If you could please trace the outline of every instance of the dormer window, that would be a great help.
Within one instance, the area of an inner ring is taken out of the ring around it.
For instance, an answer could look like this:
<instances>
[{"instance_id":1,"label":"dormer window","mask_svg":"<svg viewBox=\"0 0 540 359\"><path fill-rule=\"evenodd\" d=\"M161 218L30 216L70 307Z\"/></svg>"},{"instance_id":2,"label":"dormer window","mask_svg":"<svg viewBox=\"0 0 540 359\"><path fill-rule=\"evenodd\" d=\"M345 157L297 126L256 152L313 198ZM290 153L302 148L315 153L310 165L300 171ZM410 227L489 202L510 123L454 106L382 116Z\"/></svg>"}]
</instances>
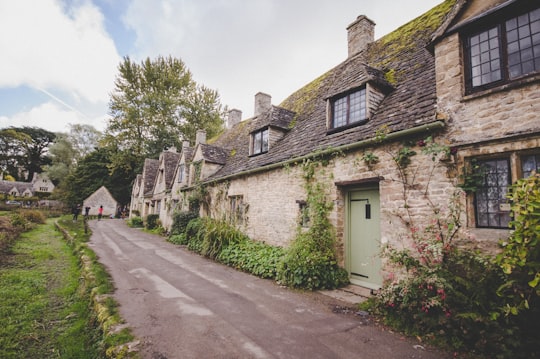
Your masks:
<instances>
[{"instance_id":1,"label":"dormer window","mask_svg":"<svg viewBox=\"0 0 540 359\"><path fill-rule=\"evenodd\" d=\"M252 142L251 155L255 155L268 152L269 146L269 128L265 128L258 131L252 133Z\"/></svg>"},{"instance_id":2,"label":"dormer window","mask_svg":"<svg viewBox=\"0 0 540 359\"><path fill-rule=\"evenodd\" d=\"M343 96L334 98L331 102L331 129L335 129L347 127L351 127L355 125L363 123L367 120L367 108L366 87L349 92Z\"/></svg>"}]
</instances>

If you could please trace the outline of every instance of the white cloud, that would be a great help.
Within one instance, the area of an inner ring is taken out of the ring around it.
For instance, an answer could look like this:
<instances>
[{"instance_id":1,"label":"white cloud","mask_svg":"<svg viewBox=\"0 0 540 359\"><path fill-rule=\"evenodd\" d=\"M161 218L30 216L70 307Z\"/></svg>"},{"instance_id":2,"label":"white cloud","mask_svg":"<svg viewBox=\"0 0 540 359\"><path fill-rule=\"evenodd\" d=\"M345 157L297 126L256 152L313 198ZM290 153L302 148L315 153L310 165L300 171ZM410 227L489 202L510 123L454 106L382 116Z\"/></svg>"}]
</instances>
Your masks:
<instances>
[{"instance_id":1,"label":"white cloud","mask_svg":"<svg viewBox=\"0 0 540 359\"><path fill-rule=\"evenodd\" d=\"M0 59L0 87L16 87L25 85L36 88L49 89L56 88L70 94L74 100L106 103L114 82L117 67L121 59L117 52L113 41L104 30L104 18L98 8L88 1L77 2L78 6L71 7L67 15L60 1L50 0L0 0L0 48L2 52Z\"/></svg>"},{"instance_id":2,"label":"white cloud","mask_svg":"<svg viewBox=\"0 0 540 359\"><path fill-rule=\"evenodd\" d=\"M402 2L391 0L380 0L376 2L365 0L293 0L132 0L122 20L126 25L136 33L136 49L135 60L171 55L182 59L194 75L196 81L219 91L223 103L242 110L244 118L252 115L254 94L261 91L271 94L273 104L279 104L285 97L346 59L347 55L347 36L346 27L360 15L365 14L377 23L376 37L382 36L424 12L442 0L409 0Z\"/></svg>"},{"instance_id":3,"label":"white cloud","mask_svg":"<svg viewBox=\"0 0 540 359\"><path fill-rule=\"evenodd\" d=\"M51 102L46 102L27 111L18 113L12 117L0 116L0 128L11 127L21 127L25 126L42 128L52 132L67 132L69 128L68 124L91 124L98 130L103 131L105 127L105 120L106 116L101 116L96 118L90 119L77 112L70 110L66 110L64 106Z\"/></svg>"}]
</instances>

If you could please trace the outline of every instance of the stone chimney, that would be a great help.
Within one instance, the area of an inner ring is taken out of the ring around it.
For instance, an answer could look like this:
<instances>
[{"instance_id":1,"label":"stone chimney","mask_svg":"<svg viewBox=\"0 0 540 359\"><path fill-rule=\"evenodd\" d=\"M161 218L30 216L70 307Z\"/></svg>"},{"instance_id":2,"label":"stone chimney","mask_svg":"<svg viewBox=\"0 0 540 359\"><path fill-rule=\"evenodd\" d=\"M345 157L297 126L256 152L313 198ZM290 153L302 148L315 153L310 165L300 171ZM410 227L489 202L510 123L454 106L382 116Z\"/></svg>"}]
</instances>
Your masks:
<instances>
[{"instance_id":1,"label":"stone chimney","mask_svg":"<svg viewBox=\"0 0 540 359\"><path fill-rule=\"evenodd\" d=\"M258 92L255 96L254 116L257 116L271 109L271 96L267 94L260 92Z\"/></svg>"},{"instance_id":2,"label":"stone chimney","mask_svg":"<svg viewBox=\"0 0 540 359\"><path fill-rule=\"evenodd\" d=\"M228 112L228 116L226 126L229 129L240 122L241 122L242 115L242 111L241 111L237 109L232 109Z\"/></svg>"},{"instance_id":3,"label":"stone chimney","mask_svg":"<svg viewBox=\"0 0 540 359\"><path fill-rule=\"evenodd\" d=\"M375 23L364 15L359 15L356 20L347 27L348 35L348 58L367 48L368 44L374 41L374 31Z\"/></svg>"},{"instance_id":4,"label":"stone chimney","mask_svg":"<svg viewBox=\"0 0 540 359\"><path fill-rule=\"evenodd\" d=\"M190 147L190 143L189 140L184 140L182 143L182 150L183 150Z\"/></svg>"},{"instance_id":5,"label":"stone chimney","mask_svg":"<svg viewBox=\"0 0 540 359\"><path fill-rule=\"evenodd\" d=\"M206 131L204 130L197 130L196 135L196 141L195 145L201 144L205 144L206 142Z\"/></svg>"}]
</instances>

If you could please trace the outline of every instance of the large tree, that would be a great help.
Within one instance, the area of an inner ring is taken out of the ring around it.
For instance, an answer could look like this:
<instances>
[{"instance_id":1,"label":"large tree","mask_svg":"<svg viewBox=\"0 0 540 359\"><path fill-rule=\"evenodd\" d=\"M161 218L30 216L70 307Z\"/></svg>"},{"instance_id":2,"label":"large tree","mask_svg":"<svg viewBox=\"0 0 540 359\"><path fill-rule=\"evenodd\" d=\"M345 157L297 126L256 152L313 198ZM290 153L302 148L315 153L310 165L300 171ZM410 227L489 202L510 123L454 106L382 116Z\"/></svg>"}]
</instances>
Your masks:
<instances>
[{"instance_id":1,"label":"large tree","mask_svg":"<svg viewBox=\"0 0 540 359\"><path fill-rule=\"evenodd\" d=\"M105 133L104 144L115 149L119 155L114 159L113 167L126 166L134 157L140 165L145 158L157 158L165 148L173 147L180 148L183 140L194 141L197 129L206 129L208 137L212 137L222 130L224 109L221 104L217 91L196 84L191 73L180 59L169 57L159 57L154 60L147 59L139 64L126 57L119 66L119 73L115 82L115 89L111 96L109 107L111 116ZM124 161L124 155L129 159Z\"/></svg>"},{"instance_id":2,"label":"large tree","mask_svg":"<svg viewBox=\"0 0 540 359\"><path fill-rule=\"evenodd\" d=\"M12 127L0 130L0 165L5 174L8 174L17 180L24 181L31 181L35 173L41 173L43 166L50 164L50 159L48 156L48 147L53 142L56 137L55 133L36 127L29 127L25 126L20 128Z\"/></svg>"},{"instance_id":3,"label":"large tree","mask_svg":"<svg viewBox=\"0 0 540 359\"><path fill-rule=\"evenodd\" d=\"M56 138L53 144L49 146L49 155L51 159L51 165L45 167L44 169L50 179L57 185L66 178L77 165L79 160L97 149L102 134L91 125L81 124L69 124L70 129L69 133L59 133Z\"/></svg>"}]
</instances>

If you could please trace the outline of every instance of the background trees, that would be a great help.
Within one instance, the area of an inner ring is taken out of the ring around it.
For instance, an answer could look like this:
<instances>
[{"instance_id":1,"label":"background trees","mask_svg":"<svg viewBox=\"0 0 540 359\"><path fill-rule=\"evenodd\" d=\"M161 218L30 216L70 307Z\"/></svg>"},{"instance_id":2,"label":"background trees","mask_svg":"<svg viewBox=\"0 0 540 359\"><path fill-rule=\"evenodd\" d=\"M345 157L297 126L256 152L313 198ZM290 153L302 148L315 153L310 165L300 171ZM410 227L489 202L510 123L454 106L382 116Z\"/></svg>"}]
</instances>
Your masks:
<instances>
[{"instance_id":1,"label":"background trees","mask_svg":"<svg viewBox=\"0 0 540 359\"><path fill-rule=\"evenodd\" d=\"M195 83L191 73L181 60L168 56L152 60L148 58L139 64L135 63L127 56L119 66L119 74L115 82L115 88L110 101L110 113L112 117L106 129L103 144L115 149L117 153L113 160L112 168L127 167L134 159L138 165L134 172L139 171L145 158L157 158L164 149L172 147L181 148L182 141L187 140L194 141L197 129L205 129L208 137L213 137L221 131L223 123L222 119L224 112L217 92Z\"/></svg>"},{"instance_id":2,"label":"background trees","mask_svg":"<svg viewBox=\"0 0 540 359\"><path fill-rule=\"evenodd\" d=\"M69 132L56 134L39 128L10 128L0 130L0 169L15 180L31 180L34 173L44 170L56 186L55 198L60 199L70 205L81 202L104 184L121 205L126 205L130 199L132 182L142 169L145 158L157 158L163 150L172 147L181 148L183 140L195 141L197 130L204 129L210 139L223 129L223 116L226 110L221 104L218 92L195 82L191 73L181 60L168 56L152 60L148 58L140 63L135 63L127 57L119 64L115 87L110 99L109 107L111 117L103 134L90 125L70 125Z\"/></svg>"},{"instance_id":3,"label":"background trees","mask_svg":"<svg viewBox=\"0 0 540 359\"><path fill-rule=\"evenodd\" d=\"M36 127L28 127L12 127L0 130L0 167L4 172L4 176L9 175L16 180L23 181L31 181L35 173L42 173L42 166L49 164L51 160L47 154L49 145L53 142L56 137L55 133Z\"/></svg>"}]
</instances>

